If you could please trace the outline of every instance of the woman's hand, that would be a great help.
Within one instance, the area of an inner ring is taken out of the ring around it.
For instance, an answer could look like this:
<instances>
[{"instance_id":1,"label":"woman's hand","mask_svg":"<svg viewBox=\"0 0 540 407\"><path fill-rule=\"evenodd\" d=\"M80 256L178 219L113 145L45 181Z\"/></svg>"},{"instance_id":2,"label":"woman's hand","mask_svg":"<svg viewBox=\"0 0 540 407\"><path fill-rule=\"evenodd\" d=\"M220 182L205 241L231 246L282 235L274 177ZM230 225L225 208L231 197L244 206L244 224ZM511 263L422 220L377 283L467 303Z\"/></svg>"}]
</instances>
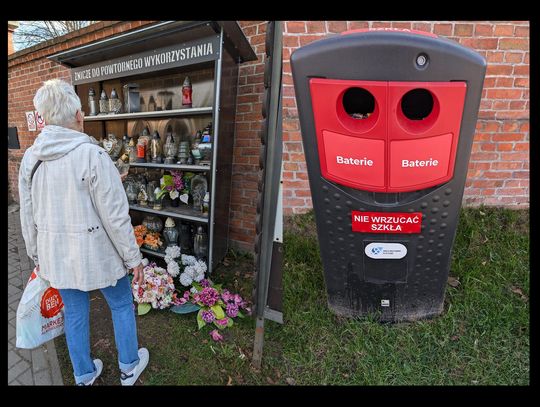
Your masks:
<instances>
[{"instance_id":1,"label":"woman's hand","mask_svg":"<svg viewBox=\"0 0 540 407\"><path fill-rule=\"evenodd\" d=\"M144 279L143 272L143 265L142 263L129 271L132 271L133 273L133 283L137 282L140 287L143 283L143 277Z\"/></svg>"},{"instance_id":2,"label":"woman's hand","mask_svg":"<svg viewBox=\"0 0 540 407\"><path fill-rule=\"evenodd\" d=\"M129 173L124 173L126 174L121 174L120 177L121 177L121 181L124 182L128 174Z\"/></svg>"}]
</instances>

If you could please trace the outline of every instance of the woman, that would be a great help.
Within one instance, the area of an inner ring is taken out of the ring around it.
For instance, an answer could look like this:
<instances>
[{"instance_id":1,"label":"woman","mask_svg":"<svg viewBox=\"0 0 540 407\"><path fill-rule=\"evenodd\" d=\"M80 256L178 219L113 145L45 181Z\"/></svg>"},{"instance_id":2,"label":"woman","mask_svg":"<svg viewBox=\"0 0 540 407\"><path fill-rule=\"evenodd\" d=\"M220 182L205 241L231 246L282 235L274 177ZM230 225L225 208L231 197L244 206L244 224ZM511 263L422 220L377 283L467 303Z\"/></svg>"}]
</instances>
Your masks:
<instances>
[{"instance_id":1,"label":"woman","mask_svg":"<svg viewBox=\"0 0 540 407\"><path fill-rule=\"evenodd\" d=\"M65 307L65 334L76 383L80 385L92 385L101 372L103 365L101 360L91 358L89 327L89 291L100 288L111 310L122 385L133 385L148 364L149 354L146 348L138 349L137 333L132 294L127 270L134 272L134 280L143 283L142 257L135 239L129 215L129 206L118 171L106 151L97 145L96 140L83 133L83 115L80 100L71 85L58 79L46 81L34 96L34 105L47 124L22 159L19 174L20 211L22 230L28 254L35 262L39 275L60 291ZM41 164L35 167L39 159Z\"/></svg>"}]
</instances>

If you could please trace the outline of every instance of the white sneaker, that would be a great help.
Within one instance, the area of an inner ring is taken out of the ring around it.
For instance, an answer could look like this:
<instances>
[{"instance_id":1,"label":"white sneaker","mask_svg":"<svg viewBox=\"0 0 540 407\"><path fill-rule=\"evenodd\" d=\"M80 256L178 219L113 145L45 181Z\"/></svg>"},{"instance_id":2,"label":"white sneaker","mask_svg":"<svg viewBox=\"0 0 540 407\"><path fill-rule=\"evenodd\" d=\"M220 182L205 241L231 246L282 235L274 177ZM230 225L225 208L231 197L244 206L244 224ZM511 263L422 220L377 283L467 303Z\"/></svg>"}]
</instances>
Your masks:
<instances>
[{"instance_id":1,"label":"white sneaker","mask_svg":"<svg viewBox=\"0 0 540 407\"><path fill-rule=\"evenodd\" d=\"M121 371L121 385L125 386L129 386L133 385L137 380L146 367L148 363L149 359L149 351L145 348L138 349L139 363L135 366L131 372L127 373Z\"/></svg>"},{"instance_id":2,"label":"white sneaker","mask_svg":"<svg viewBox=\"0 0 540 407\"><path fill-rule=\"evenodd\" d=\"M103 366L103 362L99 359L94 359L93 362L95 366L96 370L96 374L95 375L88 383L84 383L82 382L77 384L77 385L82 386L88 386L93 385L94 381L99 377L102 371Z\"/></svg>"}]
</instances>

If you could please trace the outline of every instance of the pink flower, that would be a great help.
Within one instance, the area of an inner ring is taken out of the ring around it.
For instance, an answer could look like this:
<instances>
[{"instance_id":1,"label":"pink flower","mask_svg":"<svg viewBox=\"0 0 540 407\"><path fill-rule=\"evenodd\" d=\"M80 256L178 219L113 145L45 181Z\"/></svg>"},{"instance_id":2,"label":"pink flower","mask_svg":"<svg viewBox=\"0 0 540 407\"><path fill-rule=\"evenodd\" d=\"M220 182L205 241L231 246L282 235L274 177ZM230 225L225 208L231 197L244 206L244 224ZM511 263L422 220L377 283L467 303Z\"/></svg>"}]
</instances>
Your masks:
<instances>
[{"instance_id":1,"label":"pink flower","mask_svg":"<svg viewBox=\"0 0 540 407\"><path fill-rule=\"evenodd\" d=\"M231 294L228 290L224 290L221 295L222 298L225 303L234 302L234 295Z\"/></svg>"},{"instance_id":2,"label":"pink flower","mask_svg":"<svg viewBox=\"0 0 540 407\"><path fill-rule=\"evenodd\" d=\"M236 305L237 303L237 305L242 303L243 301L242 297L240 295L236 294L234 296L234 301Z\"/></svg>"},{"instance_id":3,"label":"pink flower","mask_svg":"<svg viewBox=\"0 0 540 407\"><path fill-rule=\"evenodd\" d=\"M206 306L211 307L219 300L219 295L218 291L211 287L206 287L200 292L199 297L200 301Z\"/></svg>"},{"instance_id":4,"label":"pink flower","mask_svg":"<svg viewBox=\"0 0 540 407\"><path fill-rule=\"evenodd\" d=\"M213 322L215 320L215 316L212 310L203 310L201 314L201 318L204 322L209 323Z\"/></svg>"},{"instance_id":5,"label":"pink flower","mask_svg":"<svg viewBox=\"0 0 540 407\"><path fill-rule=\"evenodd\" d=\"M205 279L201 280L200 284L203 288L210 287L210 283L209 280Z\"/></svg>"},{"instance_id":6,"label":"pink flower","mask_svg":"<svg viewBox=\"0 0 540 407\"><path fill-rule=\"evenodd\" d=\"M219 330L214 329L214 330L210 332L210 334L213 340L216 341L221 341L223 340L223 336L217 331Z\"/></svg>"},{"instance_id":7,"label":"pink flower","mask_svg":"<svg viewBox=\"0 0 540 407\"><path fill-rule=\"evenodd\" d=\"M222 318L224 319L220 319L215 321L218 325L222 326L226 326L228 323L228 318Z\"/></svg>"},{"instance_id":8,"label":"pink flower","mask_svg":"<svg viewBox=\"0 0 540 407\"><path fill-rule=\"evenodd\" d=\"M190 294L191 293L187 290L188 291L185 291L183 295L183 299L188 300L189 300Z\"/></svg>"},{"instance_id":9,"label":"pink flower","mask_svg":"<svg viewBox=\"0 0 540 407\"><path fill-rule=\"evenodd\" d=\"M182 305L188 302L187 301L186 299L182 297L183 298L179 298L178 301L179 305Z\"/></svg>"},{"instance_id":10,"label":"pink flower","mask_svg":"<svg viewBox=\"0 0 540 407\"><path fill-rule=\"evenodd\" d=\"M237 304L231 303L227 305L226 309L226 313L229 317L233 318L237 317L239 309Z\"/></svg>"}]
</instances>

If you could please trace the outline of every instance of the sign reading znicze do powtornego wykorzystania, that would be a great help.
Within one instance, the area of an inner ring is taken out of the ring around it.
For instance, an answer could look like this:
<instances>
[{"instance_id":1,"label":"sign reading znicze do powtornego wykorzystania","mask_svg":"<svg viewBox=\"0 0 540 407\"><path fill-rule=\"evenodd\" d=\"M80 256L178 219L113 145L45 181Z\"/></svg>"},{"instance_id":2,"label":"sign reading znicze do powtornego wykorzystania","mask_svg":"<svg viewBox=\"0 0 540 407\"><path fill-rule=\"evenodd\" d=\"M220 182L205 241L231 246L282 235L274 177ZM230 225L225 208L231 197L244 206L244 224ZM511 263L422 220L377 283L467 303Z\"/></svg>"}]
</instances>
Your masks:
<instances>
[{"instance_id":1,"label":"sign reading znicze do powtornego wykorzystania","mask_svg":"<svg viewBox=\"0 0 540 407\"><path fill-rule=\"evenodd\" d=\"M131 75L183 66L213 60L219 57L219 36L213 36L193 41L135 54L125 56L85 66L72 68L72 81L74 85L111 79Z\"/></svg>"}]
</instances>

